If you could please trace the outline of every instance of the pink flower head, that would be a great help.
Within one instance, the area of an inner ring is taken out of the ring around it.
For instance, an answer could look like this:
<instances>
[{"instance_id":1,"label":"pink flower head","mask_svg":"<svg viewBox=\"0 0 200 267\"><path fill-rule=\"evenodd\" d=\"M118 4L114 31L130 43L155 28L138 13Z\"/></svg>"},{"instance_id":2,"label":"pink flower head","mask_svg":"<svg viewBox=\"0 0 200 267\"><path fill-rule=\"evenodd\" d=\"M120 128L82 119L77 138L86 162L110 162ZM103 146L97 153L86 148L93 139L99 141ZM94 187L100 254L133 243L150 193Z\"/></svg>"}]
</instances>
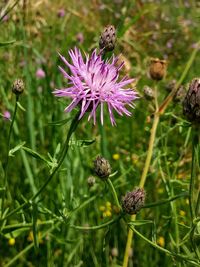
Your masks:
<instances>
[{"instance_id":1,"label":"pink flower head","mask_svg":"<svg viewBox=\"0 0 200 267\"><path fill-rule=\"evenodd\" d=\"M36 77L39 79L44 78L46 76L44 71L40 68L36 71Z\"/></svg>"},{"instance_id":2,"label":"pink flower head","mask_svg":"<svg viewBox=\"0 0 200 267\"><path fill-rule=\"evenodd\" d=\"M6 120L10 120L11 116L10 112L8 111L4 111L3 116L4 119Z\"/></svg>"},{"instance_id":3,"label":"pink flower head","mask_svg":"<svg viewBox=\"0 0 200 267\"><path fill-rule=\"evenodd\" d=\"M65 10L63 9L59 9L57 14L59 18L60 17L64 17L65 15Z\"/></svg>"},{"instance_id":4,"label":"pink flower head","mask_svg":"<svg viewBox=\"0 0 200 267\"><path fill-rule=\"evenodd\" d=\"M97 54L96 50L94 50L91 56L87 55L85 60L84 60L80 51L76 48L73 50L68 51L72 61L72 65L62 56L60 55L61 59L70 70L72 75L69 75L61 66L59 68L65 78L69 80L68 87L62 89L58 89L53 92L57 97L68 97L72 99L70 105L65 108L65 112L69 112L78 105L80 108L80 113L79 120L83 117L86 112L90 112L88 119L89 121L93 117L94 125L96 122L96 111L98 106L100 106L100 115L102 126L103 124L103 120L104 106L107 105L112 126L116 124L113 111L115 111L120 115L126 114L127 116L131 116L131 112L127 110L127 106L133 108L134 104L131 102L137 98L137 92L130 88L127 89L123 88L135 80L125 77L119 81L119 71L125 63L121 63L118 67L116 64L119 59L113 56L111 60L104 61L101 56Z\"/></svg>"},{"instance_id":5,"label":"pink flower head","mask_svg":"<svg viewBox=\"0 0 200 267\"><path fill-rule=\"evenodd\" d=\"M77 41L81 44L84 42L84 37L82 32L79 32L76 36Z\"/></svg>"}]
</instances>

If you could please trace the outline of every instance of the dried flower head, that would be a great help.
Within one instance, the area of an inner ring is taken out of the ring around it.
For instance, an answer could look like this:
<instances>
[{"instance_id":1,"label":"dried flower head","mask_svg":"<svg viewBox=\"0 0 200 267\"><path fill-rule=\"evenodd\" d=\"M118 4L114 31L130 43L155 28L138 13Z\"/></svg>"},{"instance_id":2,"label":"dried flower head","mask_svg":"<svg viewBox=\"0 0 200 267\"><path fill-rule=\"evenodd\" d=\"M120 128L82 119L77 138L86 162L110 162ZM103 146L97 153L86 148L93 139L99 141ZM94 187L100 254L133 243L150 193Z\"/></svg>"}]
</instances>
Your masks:
<instances>
[{"instance_id":1,"label":"dried flower head","mask_svg":"<svg viewBox=\"0 0 200 267\"><path fill-rule=\"evenodd\" d=\"M100 54L98 56L95 49L91 56L87 55L85 63L79 49L75 48L74 50L70 50L69 54L72 60L72 65L61 55L62 60L71 71L71 75L67 74L63 68L59 67L65 78L69 79L69 83L68 87L54 91L54 94L59 97L67 97L72 98L72 102L64 111L69 112L78 105L81 109L79 119L81 119L87 111L91 111L88 120L90 120L92 116L95 124L96 122L96 111L98 106L100 106L100 112L101 122L103 125L104 105L107 104L111 122L112 125L116 125L113 112L114 110L120 115L126 114L127 116L131 116L131 112L127 110L127 106L134 108L132 101L138 98L136 92L132 89L125 89L123 88L135 80L124 77L122 80L118 81L119 75L119 71L122 67L123 63L118 66L116 66L118 59L114 57L109 61L104 62Z\"/></svg>"},{"instance_id":2,"label":"dried flower head","mask_svg":"<svg viewBox=\"0 0 200 267\"><path fill-rule=\"evenodd\" d=\"M183 113L189 121L196 124L200 124L200 78L196 78L192 80L189 86L189 89L183 102Z\"/></svg>"},{"instance_id":3,"label":"dried flower head","mask_svg":"<svg viewBox=\"0 0 200 267\"><path fill-rule=\"evenodd\" d=\"M94 170L96 174L99 178L107 179L111 173L111 167L109 161L104 158L100 156L96 156L98 157L94 160Z\"/></svg>"},{"instance_id":4,"label":"dried flower head","mask_svg":"<svg viewBox=\"0 0 200 267\"><path fill-rule=\"evenodd\" d=\"M144 95L147 100L151 100L154 99L155 96L154 93L153 89L148 86L144 86L143 91Z\"/></svg>"},{"instance_id":5,"label":"dried flower head","mask_svg":"<svg viewBox=\"0 0 200 267\"><path fill-rule=\"evenodd\" d=\"M122 207L125 213L126 212L128 214L135 214L144 206L145 198L145 193L144 189L140 188L138 188L131 192L128 192L122 200Z\"/></svg>"},{"instance_id":6,"label":"dried flower head","mask_svg":"<svg viewBox=\"0 0 200 267\"><path fill-rule=\"evenodd\" d=\"M102 33L101 34L99 41L99 45L100 49L104 50L105 52L114 50L115 45L116 41L116 31L114 26L112 25L107 25L104 29Z\"/></svg>"},{"instance_id":7,"label":"dried flower head","mask_svg":"<svg viewBox=\"0 0 200 267\"><path fill-rule=\"evenodd\" d=\"M166 73L167 63L165 60L161 60L157 58L153 58L150 60L150 64L149 73L150 75L153 80L162 80Z\"/></svg>"},{"instance_id":8,"label":"dried flower head","mask_svg":"<svg viewBox=\"0 0 200 267\"><path fill-rule=\"evenodd\" d=\"M16 79L13 84L12 88L12 92L17 95L19 95L23 93L24 89L24 83L22 79Z\"/></svg>"}]
</instances>

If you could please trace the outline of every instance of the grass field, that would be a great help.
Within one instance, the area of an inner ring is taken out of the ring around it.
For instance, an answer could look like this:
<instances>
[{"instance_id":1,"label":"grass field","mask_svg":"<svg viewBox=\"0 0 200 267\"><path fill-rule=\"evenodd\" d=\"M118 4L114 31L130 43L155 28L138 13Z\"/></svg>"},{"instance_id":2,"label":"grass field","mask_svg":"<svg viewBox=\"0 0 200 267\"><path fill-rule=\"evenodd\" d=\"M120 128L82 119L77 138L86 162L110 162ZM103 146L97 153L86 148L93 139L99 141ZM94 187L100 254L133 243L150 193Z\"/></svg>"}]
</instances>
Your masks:
<instances>
[{"instance_id":1,"label":"grass field","mask_svg":"<svg viewBox=\"0 0 200 267\"><path fill-rule=\"evenodd\" d=\"M0 247L0 267L16 266L21 267L81 267L143 267L200 266L200 140L199 136L200 114L200 2L193 0L158 1L138 0L84 0L34 0L1 0L0 5L0 172L0 224L1 228ZM100 37L106 25L113 25L116 29L116 42L113 51L99 50ZM83 59L82 63L80 54L74 61L68 53L76 48L80 49ZM81 99L70 112L64 112L65 108L77 97ZM65 96L68 90L73 90L68 97L57 97L54 93L63 88ZM81 98L86 91L93 94L89 99ZM119 77L114 73L123 61L123 66L119 71ZM100 104L104 102L103 124ZM112 65L113 55L119 58L117 63ZM196 98L189 97L188 90L192 90ZM125 201L127 192L131 192L131 198ZM76 116L85 108L81 119ZM59 53L72 65L63 61ZM86 55L90 56L90 61L86 64ZM116 125L112 123L112 110ZM96 49L96 61L92 53ZM58 66L67 73L63 75ZM132 80L123 83L123 78ZM98 156L102 156L101 160L95 161ZM97 100L90 100L94 94ZM193 108L190 101L196 101ZM131 112L131 116L126 116L127 111ZM127 107L132 103L135 108ZM127 215L128 210L135 211ZM142 196L138 195L138 187ZM18 92L24 88L23 93Z\"/></svg>"}]
</instances>

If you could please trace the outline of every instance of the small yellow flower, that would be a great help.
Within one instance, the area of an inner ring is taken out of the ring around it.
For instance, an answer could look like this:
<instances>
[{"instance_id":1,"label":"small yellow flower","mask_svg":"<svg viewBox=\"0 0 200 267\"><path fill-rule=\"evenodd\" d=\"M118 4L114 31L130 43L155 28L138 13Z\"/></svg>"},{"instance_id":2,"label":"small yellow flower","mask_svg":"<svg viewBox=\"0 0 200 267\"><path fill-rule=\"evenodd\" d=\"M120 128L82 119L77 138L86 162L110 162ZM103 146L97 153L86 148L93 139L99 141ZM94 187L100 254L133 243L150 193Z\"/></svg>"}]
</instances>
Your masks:
<instances>
[{"instance_id":1,"label":"small yellow flower","mask_svg":"<svg viewBox=\"0 0 200 267\"><path fill-rule=\"evenodd\" d=\"M120 159L120 155L118 153L114 153L116 154L112 154L114 155L112 156L114 160L119 160Z\"/></svg>"},{"instance_id":2,"label":"small yellow flower","mask_svg":"<svg viewBox=\"0 0 200 267\"><path fill-rule=\"evenodd\" d=\"M158 244L162 247L166 246L165 245L165 241L164 237L160 236L157 241Z\"/></svg>"},{"instance_id":3,"label":"small yellow flower","mask_svg":"<svg viewBox=\"0 0 200 267\"><path fill-rule=\"evenodd\" d=\"M11 246L14 246L15 244L15 238L11 238L8 240L8 244Z\"/></svg>"},{"instance_id":4,"label":"small yellow flower","mask_svg":"<svg viewBox=\"0 0 200 267\"><path fill-rule=\"evenodd\" d=\"M165 191L164 190L163 188L159 188L158 191L159 194L161 194Z\"/></svg>"},{"instance_id":5,"label":"small yellow flower","mask_svg":"<svg viewBox=\"0 0 200 267\"><path fill-rule=\"evenodd\" d=\"M111 208L111 204L108 200L106 203L106 207L109 208Z\"/></svg>"},{"instance_id":6,"label":"small yellow flower","mask_svg":"<svg viewBox=\"0 0 200 267\"><path fill-rule=\"evenodd\" d=\"M30 231L28 236L27 239L29 242L33 242L34 238L33 233L33 231ZM39 241L39 243L43 243L42 237L41 236L41 232L38 232L37 236Z\"/></svg>"},{"instance_id":7,"label":"small yellow flower","mask_svg":"<svg viewBox=\"0 0 200 267\"><path fill-rule=\"evenodd\" d=\"M99 208L100 211L105 211L106 207L105 209L105 206L101 205Z\"/></svg>"},{"instance_id":8,"label":"small yellow flower","mask_svg":"<svg viewBox=\"0 0 200 267\"><path fill-rule=\"evenodd\" d=\"M113 216L112 215L111 211L109 210L106 211L106 216L109 217Z\"/></svg>"},{"instance_id":9,"label":"small yellow flower","mask_svg":"<svg viewBox=\"0 0 200 267\"><path fill-rule=\"evenodd\" d=\"M187 214L186 213L184 210L180 210L179 214L181 214L179 215L183 217Z\"/></svg>"}]
</instances>

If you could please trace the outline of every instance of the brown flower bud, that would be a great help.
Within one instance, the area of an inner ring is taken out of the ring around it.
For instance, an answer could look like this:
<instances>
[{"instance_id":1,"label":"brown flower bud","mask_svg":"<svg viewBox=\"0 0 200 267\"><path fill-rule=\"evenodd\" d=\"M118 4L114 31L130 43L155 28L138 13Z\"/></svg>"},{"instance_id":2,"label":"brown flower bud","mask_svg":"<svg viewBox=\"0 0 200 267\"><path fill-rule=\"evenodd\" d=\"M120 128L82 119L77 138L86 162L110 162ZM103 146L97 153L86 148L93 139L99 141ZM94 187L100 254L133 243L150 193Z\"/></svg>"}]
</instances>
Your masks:
<instances>
[{"instance_id":1,"label":"brown flower bud","mask_svg":"<svg viewBox=\"0 0 200 267\"><path fill-rule=\"evenodd\" d=\"M150 75L153 80L162 80L166 73L167 63L165 60L161 60L157 58L153 58L150 60L150 64L149 73Z\"/></svg>"},{"instance_id":2,"label":"brown flower bud","mask_svg":"<svg viewBox=\"0 0 200 267\"><path fill-rule=\"evenodd\" d=\"M200 124L200 78L196 78L194 79L193 79L189 86L189 89L183 102L183 113L190 122Z\"/></svg>"},{"instance_id":3,"label":"brown flower bud","mask_svg":"<svg viewBox=\"0 0 200 267\"><path fill-rule=\"evenodd\" d=\"M94 170L97 176L101 178L105 178L104 179L108 178L111 173L111 167L109 161L104 158L100 156L97 156L97 157L94 162Z\"/></svg>"},{"instance_id":4,"label":"brown flower bud","mask_svg":"<svg viewBox=\"0 0 200 267\"><path fill-rule=\"evenodd\" d=\"M143 91L144 95L147 100L151 100L154 99L155 95L154 96L154 91L152 90L153 89L148 86L144 86Z\"/></svg>"},{"instance_id":5,"label":"brown flower bud","mask_svg":"<svg viewBox=\"0 0 200 267\"><path fill-rule=\"evenodd\" d=\"M23 80L19 79L16 79L13 84L12 88L12 92L17 95L19 95L23 93L24 89L24 84Z\"/></svg>"},{"instance_id":6,"label":"brown flower bud","mask_svg":"<svg viewBox=\"0 0 200 267\"><path fill-rule=\"evenodd\" d=\"M138 188L131 192L128 192L122 200L122 207L125 213L126 212L128 214L135 214L144 206L145 198L145 193L144 189L140 188Z\"/></svg>"},{"instance_id":7,"label":"brown flower bud","mask_svg":"<svg viewBox=\"0 0 200 267\"><path fill-rule=\"evenodd\" d=\"M99 45L100 49L104 50L105 52L114 50L115 45L116 41L116 31L114 26L112 25L107 25L104 29L102 33L101 34L99 42Z\"/></svg>"}]
</instances>

